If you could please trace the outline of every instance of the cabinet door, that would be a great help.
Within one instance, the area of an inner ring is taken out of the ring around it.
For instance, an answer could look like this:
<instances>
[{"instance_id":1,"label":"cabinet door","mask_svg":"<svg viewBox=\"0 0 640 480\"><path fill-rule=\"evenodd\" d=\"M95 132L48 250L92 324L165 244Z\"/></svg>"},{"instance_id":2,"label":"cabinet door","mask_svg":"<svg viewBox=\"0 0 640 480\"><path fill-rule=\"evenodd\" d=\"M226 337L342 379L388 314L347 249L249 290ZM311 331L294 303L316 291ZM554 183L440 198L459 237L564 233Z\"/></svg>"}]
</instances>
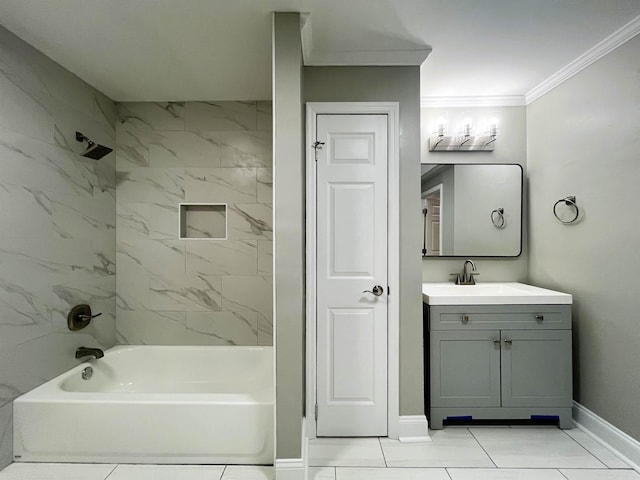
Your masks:
<instances>
[{"instance_id":1,"label":"cabinet door","mask_svg":"<svg viewBox=\"0 0 640 480\"><path fill-rule=\"evenodd\" d=\"M501 363L502 377L502 405L506 407L570 407L572 403L571 330L541 330L537 331L519 330L503 330Z\"/></svg>"},{"instance_id":2,"label":"cabinet door","mask_svg":"<svg viewBox=\"0 0 640 480\"><path fill-rule=\"evenodd\" d=\"M431 374L431 407L483 407L500 405L500 331L432 331L430 344Z\"/></svg>"}]
</instances>

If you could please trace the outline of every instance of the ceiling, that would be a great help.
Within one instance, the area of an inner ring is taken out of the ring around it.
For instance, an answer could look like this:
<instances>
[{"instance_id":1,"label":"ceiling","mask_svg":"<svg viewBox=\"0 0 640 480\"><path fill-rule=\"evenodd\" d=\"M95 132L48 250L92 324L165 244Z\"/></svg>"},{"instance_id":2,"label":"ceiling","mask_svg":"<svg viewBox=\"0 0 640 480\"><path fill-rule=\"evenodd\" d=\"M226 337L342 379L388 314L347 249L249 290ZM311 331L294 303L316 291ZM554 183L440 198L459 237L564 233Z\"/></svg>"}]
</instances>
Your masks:
<instances>
[{"instance_id":1,"label":"ceiling","mask_svg":"<svg viewBox=\"0 0 640 480\"><path fill-rule=\"evenodd\" d=\"M0 0L0 23L26 41L116 101L267 99L271 98L271 11L307 11L312 19L312 49L328 52L407 51L432 47L432 52L422 66L421 95L427 97L523 95L573 60L640 14L640 0L239 0Z\"/></svg>"}]
</instances>

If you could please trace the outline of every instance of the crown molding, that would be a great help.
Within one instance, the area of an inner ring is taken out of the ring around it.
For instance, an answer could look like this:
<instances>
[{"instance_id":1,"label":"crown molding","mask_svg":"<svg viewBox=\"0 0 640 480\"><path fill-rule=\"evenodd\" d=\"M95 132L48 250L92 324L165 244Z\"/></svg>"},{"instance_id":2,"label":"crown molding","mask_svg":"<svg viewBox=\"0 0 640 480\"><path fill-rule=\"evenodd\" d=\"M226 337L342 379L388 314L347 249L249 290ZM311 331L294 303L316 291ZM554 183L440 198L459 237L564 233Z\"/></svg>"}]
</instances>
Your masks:
<instances>
[{"instance_id":1,"label":"crown molding","mask_svg":"<svg viewBox=\"0 0 640 480\"><path fill-rule=\"evenodd\" d=\"M373 50L353 50L337 51L319 50L313 47L312 22L310 15L306 13L301 15L301 33L303 60L305 66L419 66L424 62L433 49L427 46L411 49Z\"/></svg>"},{"instance_id":2,"label":"crown molding","mask_svg":"<svg viewBox=\"0 0 640 480\"><path fill-rule=\"evenodd\" d=\"M431 48L424 48L422 49L398 50L361 50L339 51L312 51L308 56L305 65L310 66L420 66L431 52Z\"/></svg>"},{"instance_id":3,"label":"crown molding","mask_svg":"<svg viewBox=\"0 0 640 480\"><path fill-rule=\"evenodd\" d=\"M303 64L307 66L309 59L310 55L313 49L312 26L311 18L309 13L305 12L300 14L300 23L301 39L303 59Z\"/></svg>"},{"instance_id":4,"label":"crown molding","mask_svg":"<svg viewBox=\"0 0 640 480\"><path fill-rule=\"evenodd\" d=\"M526 104L528 105L562 83L583 70L601 58L633 38L640 33L640 16L638 16L564 67L530 90L525 95Z\"/></svg>"},{"instance_id":5,"label":"crown molding","mask_svg":"<svg viewBox=\"0 0 640 480\"><path fill-rule=\"evenodd\" d=\"M421 48L423 49L403 50L361 50L333 51L313 51L308 55L305 65L314 66L330 66L334 67L345 66L356 66L360 67L371 66L420 66L431 53L431 48Z\"/></svg>"},{"instance_id":6,"label":"crown molding","mask_svg":"<svg viewBox=\"0 0 640 480\"><path fill-rule=\"evenodd\" d=\"M444 108L467 107L496 107L525 106L525 99L524 95L508 95L506 96L471 96L449 97L421 97L421 107L426 108Z\"/></svg>"}]
</instances>

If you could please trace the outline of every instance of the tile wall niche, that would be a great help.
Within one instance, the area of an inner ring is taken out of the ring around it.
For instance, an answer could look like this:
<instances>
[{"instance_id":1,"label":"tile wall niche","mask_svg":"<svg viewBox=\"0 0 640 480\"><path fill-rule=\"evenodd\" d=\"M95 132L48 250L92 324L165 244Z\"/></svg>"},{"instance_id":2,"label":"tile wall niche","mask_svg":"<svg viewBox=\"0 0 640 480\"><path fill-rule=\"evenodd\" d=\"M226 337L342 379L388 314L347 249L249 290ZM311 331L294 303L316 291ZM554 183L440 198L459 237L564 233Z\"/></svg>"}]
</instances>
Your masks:
<instances>
[{"instance_id":1,"label":"tile wall niche","mask_svg":"<svg viewBox=\"0 0 640 480\"><path fill-rule=\"evenodd\" d=\"M0 236L0 469L12 461L12 402L16 397L77 364L74 353L80 345L110 347L115 340L115 157L113 153L97 162L77 155L82 148L73 136L78 129L98 143L114 147L116 117L115 106L111 100L0 26L0 222L2 229ZM79 303L88 303L102 316L80 333L67 330L66 318L69 307Z\"/></svg>"},{"instance_id":2,"label":"tile wall niche","mask_svg":"<svg viewBox=\"0 0 640 480\"><path fill-rule=\"evenodd\" d=\"M116 135L117 205L117 341L122 344L199 345L272 345L272 149L271 102L213 102L119 103L117 107L119 118ZM226 208L209 210L194 208L192 218L198 218L199 225L193 228L201 238L180 239L179 211L181 205L226 204ZM218 215L226 211L226 239L206 238L221 235L207 230L207 215Z\"/></svg>"}]
</instances>

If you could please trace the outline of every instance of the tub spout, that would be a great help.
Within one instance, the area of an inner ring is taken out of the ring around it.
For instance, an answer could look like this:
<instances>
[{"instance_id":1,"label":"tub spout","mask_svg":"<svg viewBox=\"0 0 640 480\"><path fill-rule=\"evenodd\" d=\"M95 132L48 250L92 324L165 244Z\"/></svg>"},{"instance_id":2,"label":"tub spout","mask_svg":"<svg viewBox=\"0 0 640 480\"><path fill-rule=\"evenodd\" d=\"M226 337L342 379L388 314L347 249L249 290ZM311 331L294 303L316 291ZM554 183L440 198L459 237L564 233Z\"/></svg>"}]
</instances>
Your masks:
<instances>
[{"instance_id":1,"label":"tub spout","mask_svg":"<svg viewBox=\"0 0 640 480\"><path fill-rule=\"evenodd\" d=\"M76 360L88 356L92 356L96 358L96 359L104 357L104 353L101 349L97 348L80 347L76 350L75 354Z\"/></svg>"}]
</instances>

